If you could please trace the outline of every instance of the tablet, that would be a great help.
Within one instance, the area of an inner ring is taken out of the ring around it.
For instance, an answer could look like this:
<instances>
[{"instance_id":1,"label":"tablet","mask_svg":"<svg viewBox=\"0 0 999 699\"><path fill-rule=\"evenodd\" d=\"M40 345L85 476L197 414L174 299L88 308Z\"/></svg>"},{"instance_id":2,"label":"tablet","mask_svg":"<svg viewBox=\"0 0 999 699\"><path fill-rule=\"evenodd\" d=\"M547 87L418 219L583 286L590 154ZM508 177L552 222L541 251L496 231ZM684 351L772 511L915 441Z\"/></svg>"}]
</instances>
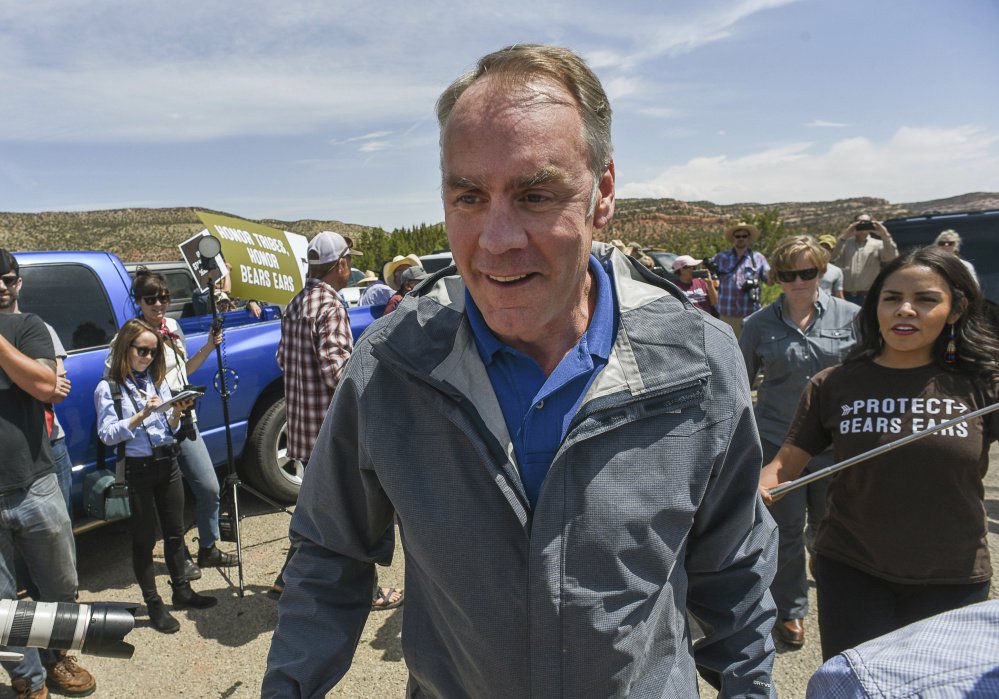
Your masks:
<instances>
[{"instance_id":1,"label":"tablet","mask_svg":"<svg viewBox=\"0 0 999 699\"><path fill-rule=\"evenodd\" d=\"M188 390L187 391L183 391L173 396L168 400L162 403L154 409L154 412L163 413L169 410L177 403L189 399L195 399L204 395L204 392Z\"/></svg>"}]
</instances>

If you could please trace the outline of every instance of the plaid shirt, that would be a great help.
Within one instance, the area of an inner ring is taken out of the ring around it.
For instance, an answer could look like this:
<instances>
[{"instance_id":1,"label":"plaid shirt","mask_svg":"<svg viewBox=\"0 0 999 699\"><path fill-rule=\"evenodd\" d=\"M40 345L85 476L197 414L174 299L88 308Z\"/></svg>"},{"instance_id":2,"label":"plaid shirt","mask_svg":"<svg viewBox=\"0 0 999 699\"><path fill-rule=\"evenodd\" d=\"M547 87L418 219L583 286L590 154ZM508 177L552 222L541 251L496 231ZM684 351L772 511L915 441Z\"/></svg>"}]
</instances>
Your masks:
<instances>
[{"instance_id":1,"label":"plaid shirt","mask_svg":"<svg viewBox=\"0 0 999 699\"><path fill-rule=\"evenodd\" d=\"M287 411L288 457L308 462L315 441L353 347L352 337L346 308L335 288L318 279L308 278L304 288L287 307L282 318L281 337L277 352L277 362L283 371Z\"/></svg>"},{"instance_id":2,"label":"plaid shirt","mask_svg":"<svg viewBox=\"0 0 999 699\"><path fill-rule=\"evenodd\" d=\"M760 309L760 304L752 302L748 293L742 291L742 287L747 279L755 277L762 285L770 268L766 258L759 252L751 251L752 258L747 254L739 256L733 248L717 253L711 260L718 266L720 285L718 291L718 302L717 309L720 314L726 316L745 317Z\"/></svg>"},{"instance_id":3,"label":"plaid shirt","mask_svg":"<svg viewBox=\"0 0 999 699\"><path fill-rule=\"evenodd\" d=\"M966 697L972 699L999 696L999 676L997 659L999 643L999 600L995 599L940 614L871 640L832 658L819 668L808 683L807 699L885 699Z\"/></svg>"}]
</instances>

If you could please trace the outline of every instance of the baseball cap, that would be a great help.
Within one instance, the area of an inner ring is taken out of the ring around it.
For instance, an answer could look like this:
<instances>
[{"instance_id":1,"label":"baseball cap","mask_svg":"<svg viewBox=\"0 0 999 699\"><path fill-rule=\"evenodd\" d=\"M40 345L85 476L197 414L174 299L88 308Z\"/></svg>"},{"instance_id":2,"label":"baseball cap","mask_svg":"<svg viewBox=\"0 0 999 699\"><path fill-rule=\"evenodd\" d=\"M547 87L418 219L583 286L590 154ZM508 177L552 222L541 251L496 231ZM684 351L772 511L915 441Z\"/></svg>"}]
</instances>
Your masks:
<instances>
[{"instance_id":1,"label":"baseball cap","mask_svg":"<svg viewBox=\"0 0 999 699\"><path fill-rule=\"evenodd\" d=\"M315 236L309 244L307 254L307 260L310 265L320 265L339 261L343 257L348 254L352 256L360 256L364 253L352 249L353 242L350 238L331 231L322 231Z\"/></svg>"},{"instance_id":2,"label":"baseball cap","mask_svg":"<svg viewBox=\"0 0 999 699\"><path fill-rule=\"evenodd\" d=\"M689 255L683 255L676 257L672 264L672 268L675 272L684 267L699 265L704 260L696 259Z\"/></svg>"},{"instance_id":3,"label":"baseball cap","mask_svg":"<svg viewBox=\"0 0 999 699\"><path fill-rule=\"evenodd\" d=\"M825 234L818 236L818 242L822 245L827 245L831 248L834 248L836 244L836 238L829 234Z\"/></svg>"},{"instance_id":4,"label":"baseball cap","mask_svg":"<svg viewBox=\"0 0 999 699\"><path fill-rule=\"evenodd\" d=\"M404 283L408 281L421 281L429 276L425 270L421 267L413 266L404 270L401 275L401 281Z\"/></svg>"}]
</instances>

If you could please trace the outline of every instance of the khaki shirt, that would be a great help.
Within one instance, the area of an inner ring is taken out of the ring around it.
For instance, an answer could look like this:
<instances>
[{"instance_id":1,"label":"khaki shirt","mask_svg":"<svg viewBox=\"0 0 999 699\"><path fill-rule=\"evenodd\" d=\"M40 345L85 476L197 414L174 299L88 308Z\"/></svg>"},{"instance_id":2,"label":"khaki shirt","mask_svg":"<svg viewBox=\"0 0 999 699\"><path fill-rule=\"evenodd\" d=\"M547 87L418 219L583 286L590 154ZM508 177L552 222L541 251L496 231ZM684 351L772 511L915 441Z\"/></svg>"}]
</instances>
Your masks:
<instances>
[{"instance_id":1,"label":"khaki shirt","mask_svg":"<svg viewBox=\"0 0 999 699\"><path fill-rule=\"evenodd\" d=\"M829 260L843 269L843 289L845 293L868 291L881 269L882 265L898 257L899 252L895 241L889 237L882 240L869 235L862 244L855 237L845 240L839 238Z\"/></svg>"}]
</instances>

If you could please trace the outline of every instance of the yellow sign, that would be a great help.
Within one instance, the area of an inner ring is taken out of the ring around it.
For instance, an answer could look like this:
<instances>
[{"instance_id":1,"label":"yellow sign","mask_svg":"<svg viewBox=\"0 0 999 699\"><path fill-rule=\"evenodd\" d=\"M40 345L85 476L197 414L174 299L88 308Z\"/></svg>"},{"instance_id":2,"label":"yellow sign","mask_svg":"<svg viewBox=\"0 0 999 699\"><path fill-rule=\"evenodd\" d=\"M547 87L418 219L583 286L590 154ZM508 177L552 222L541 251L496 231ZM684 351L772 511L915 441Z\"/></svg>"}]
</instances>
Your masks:
<instances>
[{"instance_id":1,"label":"yellow sign","mask_svg":"<svg viewBox=\"0 0 999 699\"><path fill-rule=\"evenodd\" d=\"M304 285L303 268L307 239L301 235L282 231L249 221L233 217L207 213L197 212L208 232L220 241L222 255L231 268L231 291L233 296L278 304L287 304Z\"/></svg>"}]
</instances>

